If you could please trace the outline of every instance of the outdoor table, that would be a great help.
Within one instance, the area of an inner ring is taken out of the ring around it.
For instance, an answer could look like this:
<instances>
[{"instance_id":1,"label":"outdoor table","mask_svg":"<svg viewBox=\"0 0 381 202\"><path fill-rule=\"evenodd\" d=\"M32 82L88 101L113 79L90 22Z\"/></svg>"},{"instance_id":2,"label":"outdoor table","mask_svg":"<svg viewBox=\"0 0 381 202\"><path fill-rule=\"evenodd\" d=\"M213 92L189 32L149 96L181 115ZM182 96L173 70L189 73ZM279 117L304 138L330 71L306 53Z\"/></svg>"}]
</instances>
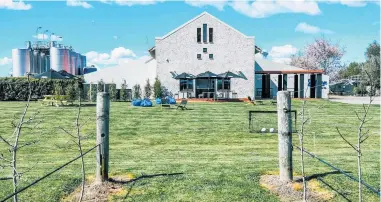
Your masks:
<instances>
[{"instance_id":1,"label":"outdoor table","mask_svg":"<svg viewBox=\"0 0 381 202\"><path fill-rule=\"evenodd\" d=\"M215 92L205 92L202 94L207 94L207 98L210 99L210 94Z\"/></svg>"}]
</instances>

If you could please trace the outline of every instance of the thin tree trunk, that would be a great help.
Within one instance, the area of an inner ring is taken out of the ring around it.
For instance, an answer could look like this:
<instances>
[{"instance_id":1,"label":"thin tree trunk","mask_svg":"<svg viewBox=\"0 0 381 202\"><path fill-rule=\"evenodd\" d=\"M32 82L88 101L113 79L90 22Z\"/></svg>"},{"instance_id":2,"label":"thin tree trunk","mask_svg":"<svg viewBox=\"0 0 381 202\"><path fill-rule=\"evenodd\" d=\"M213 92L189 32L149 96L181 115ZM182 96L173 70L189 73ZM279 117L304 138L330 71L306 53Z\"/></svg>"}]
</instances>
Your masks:
<instances>
[{"instance_id":1,"label":"thin tree trunk","mask_svg":"<svg viewBox=\"0 0 381 202\"><path fill-rule=\"evenodd\" d=\"M302 110L302 121L301 130L299 136L300 149L301 167L302 172L303 188L303 201L306 201L307 199L307 191L305 178L304 165L304 151L303 153L304 148L304 144L303 140L304 136L304 132L305 116L305 107L306 101L303 101Z\"/></svg>"},{"instance_id":2,"label":"thin tree trunk","mask_svg":"<svg viewBox=\"0 0 381 202\"><path fill-rule=\"evenodd\" d=\"M81 161L82 179L82 185L81 190L80 197L78 201L81 202L83 198L85 186L85 173L84 160L83 153L82 149L81 140L80 130L79 121L81 110L81 91L80 89L79 98L79 103L77 116L76 121L77 136L78 140L78 146L80 153L81 157Z\"/></svg>"},{"instance_id":3,"label":"thin tree trunk","mask_svg":"<svg viewBox=\"0 0 381 202\"><path fill-rule=\"evenodd\" d=\"M30 100L32 92L31 88L31 84L29 78L29 74L28 77L28 83L29 93L26 106L25 105L24 111L20 118L19 122L16 127L14 133L15 137L15 141L12 150L12 169L13 169L12 173L13 189L14 193L18 192L17 191L17 185L18 181L17 179L19 176L17 172L17 152L18 148L19 140L21 133L22 126L24 122L25 117L30 104ZM16 193L13 198L13 201L16 202L18 201L18 198Z\"/></svg>"}]
</instances>

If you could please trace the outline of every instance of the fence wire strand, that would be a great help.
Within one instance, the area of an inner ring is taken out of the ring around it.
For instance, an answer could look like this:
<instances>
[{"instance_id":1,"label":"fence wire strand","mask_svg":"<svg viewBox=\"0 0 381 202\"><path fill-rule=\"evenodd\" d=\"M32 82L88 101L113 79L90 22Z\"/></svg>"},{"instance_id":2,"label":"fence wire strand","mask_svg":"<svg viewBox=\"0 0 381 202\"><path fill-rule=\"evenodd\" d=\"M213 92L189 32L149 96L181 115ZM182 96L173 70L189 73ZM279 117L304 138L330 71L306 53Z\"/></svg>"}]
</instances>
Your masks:
<instances>
[{"instance_id":1,"label":"fence wire strand","mask_svg":"<svg viewBox=\"0 0 381 202\"><path fill-rule=\"evenodd\" d=\"M304 149L302 150L299 146L293 145L293 147L295 147L300 150L301 150L305 153L321 162L330 167L341 173L345 176L349 178L354 181L358 182L359 180L355 177L349 174L343 170L338 168L335 166L320 158L314 154ZM366 183L367 182L361 181L361 184L368 188L370 190L375 193L379 196L380 196L380 191Z\"/></svg>"},{"instance_id":2,"label":"fence wire strand","mask_svg":"<svg viewBox=\"0 0 381 202\"><path fill-rule=\"evenodd\" d=\"M5 202L7 200L11 198L15 195L16 195L25 190L36 184L46 178L58 171L72 163L77 160L83 156L84 156L96 148L104 142L101 142L82 154L62 165L50 172L45 175L34 181L30 184L24 187L9 195L5 198L1 200L1 202Z\"/></svg>"}]
</instances>

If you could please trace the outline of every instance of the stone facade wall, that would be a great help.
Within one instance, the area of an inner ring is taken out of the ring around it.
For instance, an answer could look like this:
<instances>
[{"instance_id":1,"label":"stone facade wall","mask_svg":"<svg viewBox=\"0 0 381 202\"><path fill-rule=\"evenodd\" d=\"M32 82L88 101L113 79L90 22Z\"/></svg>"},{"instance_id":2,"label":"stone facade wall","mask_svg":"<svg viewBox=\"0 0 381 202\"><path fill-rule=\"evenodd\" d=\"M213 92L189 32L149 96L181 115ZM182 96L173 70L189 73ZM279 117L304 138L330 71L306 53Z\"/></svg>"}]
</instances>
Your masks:
<instances>
[{"instance_id":1,"label":"stone facade wall","mask_svg":"<svg viewBox=\"0 0 381 202\"><path fill-rule=\"evenodd\" d=\"M255 46L253 37L248 37L228 26L206 12L196 19L163 39L155 38L157 69L157 76L168 90L173 93L178 93L179 89L179 80L172 79L171 71L180 74L184 72L196 75L208 71L218 74L228 71L236 72L241 71L247 78L247 80L241 79L232 79L231 84L231 90L236 92L239 98L244 98L248 96L254 97L254 48ZM203 24L207 24L208 36L208 42L203 42ZM197 43L197 28L201 28L201 43ZM209 43L209 28L213 28L213 43ZM209 59L209 54L213 54L214 59ZM203 53L203 48L207 48L207 53ZM197 59L197 54L201 54L201 59Z\"/></svg>"}]
</instances>

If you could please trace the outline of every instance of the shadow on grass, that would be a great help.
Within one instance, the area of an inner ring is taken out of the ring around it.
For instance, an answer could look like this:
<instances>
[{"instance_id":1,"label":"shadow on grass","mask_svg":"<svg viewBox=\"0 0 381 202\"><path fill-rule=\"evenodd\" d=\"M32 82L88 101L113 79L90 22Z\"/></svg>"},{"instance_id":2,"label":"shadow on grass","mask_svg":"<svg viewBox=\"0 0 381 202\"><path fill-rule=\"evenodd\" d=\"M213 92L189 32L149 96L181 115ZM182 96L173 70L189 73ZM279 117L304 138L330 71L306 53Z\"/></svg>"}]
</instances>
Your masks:
<instances>
[{"instance_id":1,"label":"shadow on grass","mask_svg":"<svg viewBox=\"0 0 381 202\"><path fill-rule=\"evenodd\" d=\"M140 176L136 178L129 180L123 181L125 180L118 180L110 179L110 183L111 182L119 184L126 184L131 183L125 196L123 200L127 199L131 192L136 182L143 179L147 178L151 178L163 176L173 176L182 175L185 173L161 173L161 174L143 175Z\"/></svg>"},{"instance_id":2,"label":"shadow on grass","mask_svg":"<svg viewBox=\"0 0 381 202\"><path fill-rule=\"evenodd\" d=\"M328 175L337 174L341 174L341 172L337 171L332 171L330 172L321 173L310 175L311 176L306 176L306 181L309 181L313 179L317 179L318 180L328 187L341 196L347 201L351 201L352 200L348 199L346 195L349 195L344 193L338 192L340 191L336 189L330 185L325 181L324 182L323 177L327 176ZM302 178L299 179L294 182L302 182ZM352 172L345 171L343 172L350 173Z\"/></svg>"},{"instance_id":3,"label":"shadow on grass","mask_svg":"<svg viewBox=\"0 0 381 202\"><path fill-rule=\"evenodd\" d=\"M319 178L324 177L328 175L337 174L341 174L341 172L337 171L330 171L332 172L328 172L315 174L308 176L305 177L306 181L310 181L310 180ZM294 182L302 182L302 178L299 179ZM352 173L350 172L344 171L344 172L348 173Z\"/></svg>"},{"instance_id":4,"label":"shadow on grass","mask_svg":"<svg viewBox=\"0 0 381 202\"><path fill-rule=\"evenodd\" d=\"M351 200L347 198L347 196L345 196L349 194L341 193L341 192L330 185L320 177L316 178L325 185L341 196L347 201L350 202Z\"/></svg>"}]
</instances>

